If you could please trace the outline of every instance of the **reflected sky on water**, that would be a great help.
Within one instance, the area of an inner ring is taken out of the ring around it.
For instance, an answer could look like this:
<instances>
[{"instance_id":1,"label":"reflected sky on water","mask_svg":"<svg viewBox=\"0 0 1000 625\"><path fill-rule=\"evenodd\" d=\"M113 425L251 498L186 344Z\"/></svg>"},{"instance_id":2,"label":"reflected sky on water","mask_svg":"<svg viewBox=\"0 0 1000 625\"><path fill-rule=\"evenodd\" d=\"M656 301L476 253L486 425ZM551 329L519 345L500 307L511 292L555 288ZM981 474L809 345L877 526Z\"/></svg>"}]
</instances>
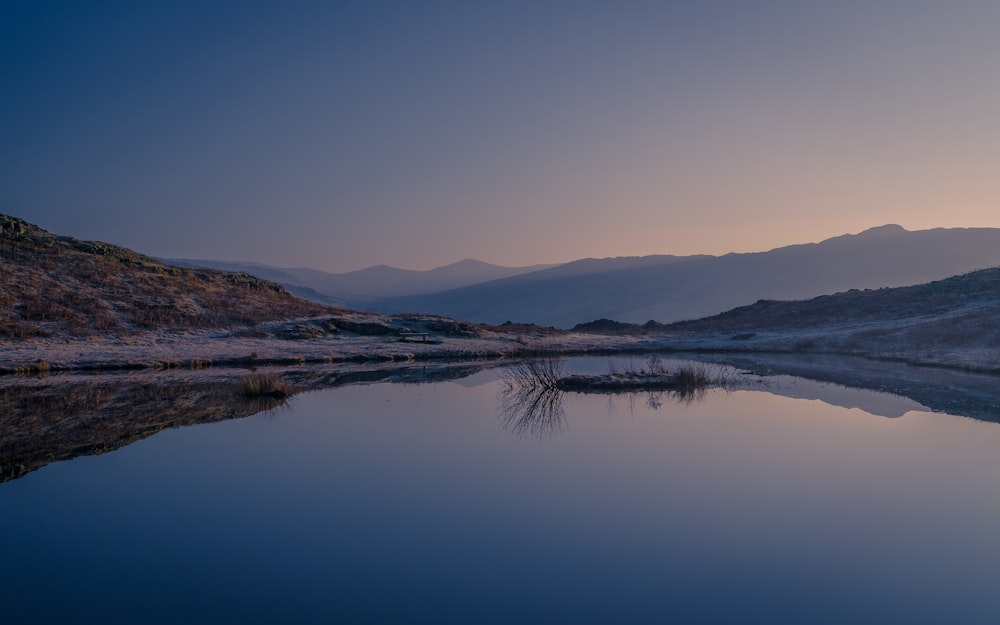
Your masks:
<instances>
[{"instance_id":1,"label":"reflected sky on water","mask_svg":"<svg viewBox=\"0 0 1000 625\"><path fill-rule=\"evenodd\" d=\"M993 539L1000 517L1000 425L912 409L888 418L843 405L859 405L838 388L840 406L810 398L781 396L763 390L709 391L701 401L660 403L571 394L561 397L561 426L546 436L514 436L504 422L495 371L484 371L454 383L353 386L297 395L286 409L242 419L168 430L111 453L52 464L0 486L0 549L5 553L0 582L6 621L22 623L87 620L103 622L666 622L992 622L999 609L1000 545Z\"/></svg>"}]
</instances>

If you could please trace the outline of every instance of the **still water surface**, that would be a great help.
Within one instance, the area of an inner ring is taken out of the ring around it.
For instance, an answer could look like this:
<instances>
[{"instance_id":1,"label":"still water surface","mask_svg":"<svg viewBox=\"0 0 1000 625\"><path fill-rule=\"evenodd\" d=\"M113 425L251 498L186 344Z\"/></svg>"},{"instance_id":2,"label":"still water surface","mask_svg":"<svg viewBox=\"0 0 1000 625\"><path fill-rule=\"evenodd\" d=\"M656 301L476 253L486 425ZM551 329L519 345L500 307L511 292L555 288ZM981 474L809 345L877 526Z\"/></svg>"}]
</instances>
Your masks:
<instances>
[{"instance_id":1,"label":"still water surface","mask_svg":"<svg viewBox=\"0 0 1000 625\"><path fill-rule=\"evenodd\" d=\"M913 409L903 401L865 391L838 390L842 406L760 390L711 391L699 401L648 406L646 400L570 394L562 399L563 419L552 429L515 433L498 413L496 373L487 371L456 382L419 385L380 384L339 388L296 396L288 409L237 420L165 431L112 453L56 463L0 486L0 610L6 623L552 622L995 623L1000 610L1000 425ZM878 416L850 405L893 405L904 407Z\"/></svg>"}]
</instances>

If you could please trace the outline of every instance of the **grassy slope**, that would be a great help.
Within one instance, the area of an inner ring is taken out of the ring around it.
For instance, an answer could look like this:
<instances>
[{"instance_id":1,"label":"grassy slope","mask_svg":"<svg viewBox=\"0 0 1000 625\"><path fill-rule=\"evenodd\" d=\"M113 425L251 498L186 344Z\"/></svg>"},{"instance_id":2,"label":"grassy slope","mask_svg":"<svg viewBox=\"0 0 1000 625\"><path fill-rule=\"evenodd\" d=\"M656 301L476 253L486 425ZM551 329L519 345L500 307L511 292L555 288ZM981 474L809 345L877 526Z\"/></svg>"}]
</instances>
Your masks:
<instances>
[{"instance_id":1,"label":"grassy slope","mask_svg":"<svg viewBox=\"0 0 1000 625\"><path fill-rule=\"evenodd\" d=\"M150 329L186 329L224 327L302 316L328 314L334 309L295 298L277 284L239 273L173 267L124 248L104 243L83 241L55 235L14 217L0 215L0 340L52 335L56 336L119 335Z\"/></svg>"},{"instance_id":2,"label":"grassy slope","mask_svg":"<svg viewBox=\"0 0 1000 625\"><path fill-rule=\"evenodd\" d=\"M840 348L854 350L913 350L936 351L982 349L996 350L1000 344L1000 269L987 269L916 286L847 292L800 301L762 301L711 317L672 324L663 328L667 332L686 333L731 333L735 335L761 333L800 334L803 338L802 349Z\"/></svg>"}]
</instances>

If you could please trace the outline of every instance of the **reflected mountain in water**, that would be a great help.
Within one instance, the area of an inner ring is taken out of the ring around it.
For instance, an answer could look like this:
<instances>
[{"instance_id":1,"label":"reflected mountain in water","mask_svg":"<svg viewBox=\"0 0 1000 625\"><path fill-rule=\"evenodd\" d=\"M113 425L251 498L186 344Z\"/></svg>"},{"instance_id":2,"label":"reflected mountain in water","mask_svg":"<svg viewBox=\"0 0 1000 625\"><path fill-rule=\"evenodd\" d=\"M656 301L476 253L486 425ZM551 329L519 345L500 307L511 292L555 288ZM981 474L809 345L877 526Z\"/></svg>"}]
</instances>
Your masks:
<instances>
[{"instance_id":1,"label":"reflected mountain in water","mask_svg":"<svg viewBox=\"0 0 1000 625\"><path fill-rule=\"evenodd\" d=\"M768 376L768 391L777 395L793 399L802 399L821 402L846 409L858 409L870 414L890 418L900 418L912 411L933 412L930 408L911 399L900 395L869 389L845 386L832 382L787 375Z\"/></svg>"},{"instance_id":2,"label":"reflected mountain in water","mask_svg":"<svg viewBox=\"0 0 1000 625\"><path fill-rule=\"evenodd\" d=\"M240 381L242 371L209 370L99 375L59 375L44 379L0 378L0 482L19 478L52 462L113 451L166 429L246 417L280 407L284 400L265 397L246 398L241 396ZM461 378L482 370L486 365L480 364L410 366L377 369L305 367L277 372L296 392L344 385L382 382L423 383Z\"/></svg>"},{"instance_id":3,"label":"reflected mountain in water","mask_svg":"<svg viewBox=\"0 0 1000 625\"><path fill-rule=\"evenodd\" d=\"M168 428L244 417L281 405L279 400L260 398L247 401L240 398L238 381L184 382L168 382L131 378L103 383L85 380L1 387L0 394L0 481L13 480L52 462L112 451Z\"/></svg>"},{"instance_id":4,"label":"reflected mountain in water","mask_svg":"<svg viewBox=\"0 0 1000 625\"><path fill-rule=\"evenodd\" d=\"M776 381L767 390L781 395L813 399L848 408L859 408L872 414L896 418L909 410L925 410L967 417L1000 424L1000 375L967 372L958 370L918 366L846 356L789 354L722 354L711 357L712 362L739 368ZM795 385L783 384L779 376L788 376L799 379ZM844 393L844 388L868 392ZM809 380L822 384L804 384L802 380ZM893 402L893 396L902 400Z\"/></svg>"},{"instance_id":5,"label":"reflected mountain in water","mask_svg":"<svg viewBox=\"0 0 1000 625\"><path fill-rule=\"evenodd\" d=\"M112 451L168 428L242 418L279 407L281 401L267 398L246 399L240 396L240 371L215 369L199 371L182 370L94 375L58 375L45 379L0 377L0 482L16 479L52 462ZM912 410L929 410L1000 423L1000 377L852 358L788 355L698 355L697 359L763 376L766 385L754 380L744 387L796 398L810 399L896 418ZM463 379L498 365L495 361L371 367L349 366L287 368L275 372L297 392L348 385L385 382L411 384ZM502 427L515 435L545 438L566 428L563 392L550 381L540 385L512 383L508 368L501 376L498 409ZM697 401L703 392L658 391L609 393L610 410L617 398L624 398L632 408L639 400L653 410L668 403Z\"/></svg>"},{"instance_id":6,"label":"reflected mountain in water","mask_svg":"<svg viewBox=\"0 0 1000 625\"><path fill-rule=\"evenodd\" d=\"M872 415L899 418L912 411L940 412L1000 424L1000 376L847 357L785 354L721 355L710 359L702 353L690 358L726 368L717 374L721 383L714 385L730 390L762 390L785 397L818 401L849 409L859 409ZM620 391L592 388L565 390L557 383L563 371L559 361L538 360L530 364L516 363L502 372L503 387L498 394L499 412L503 427L514 434L542 438L564 429L566 423L562 400L565 392L609 395L609 412L615 412L614 399L625 398L631 410L640 399L649 409L658 410L666 403L691 403L704 397L708 388L670 390Z\"/></svg>"}]
</instances>

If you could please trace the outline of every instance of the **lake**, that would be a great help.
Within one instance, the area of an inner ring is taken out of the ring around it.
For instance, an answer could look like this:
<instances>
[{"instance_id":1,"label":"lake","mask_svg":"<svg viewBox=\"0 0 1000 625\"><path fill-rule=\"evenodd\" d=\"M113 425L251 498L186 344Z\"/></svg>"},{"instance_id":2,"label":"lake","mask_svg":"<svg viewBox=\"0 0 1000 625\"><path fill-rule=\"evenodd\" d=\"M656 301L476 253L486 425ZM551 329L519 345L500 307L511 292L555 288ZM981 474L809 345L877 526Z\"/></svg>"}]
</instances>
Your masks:
<instances>
[{"instance_id":1,"label":"lake","mask_svg":"<svg viewBox=\"0 0 1000 625\"><path fill-rule=\"evenodd\" d=\"M0 600L4 623L207 623L563 622L708 623L994 623L1000 611L1000 425L928 410L912 399L781 375L757 386L710 390L696 397L561 394L536 415L504 403L498 370L483 370L463 378L426 384L372 383L302 393L284 407L243 418L168 429L108 453L52 463L0 485ZM573 362L577 371L605 368L607 358Z\"/></svg>"}]
</instances>

